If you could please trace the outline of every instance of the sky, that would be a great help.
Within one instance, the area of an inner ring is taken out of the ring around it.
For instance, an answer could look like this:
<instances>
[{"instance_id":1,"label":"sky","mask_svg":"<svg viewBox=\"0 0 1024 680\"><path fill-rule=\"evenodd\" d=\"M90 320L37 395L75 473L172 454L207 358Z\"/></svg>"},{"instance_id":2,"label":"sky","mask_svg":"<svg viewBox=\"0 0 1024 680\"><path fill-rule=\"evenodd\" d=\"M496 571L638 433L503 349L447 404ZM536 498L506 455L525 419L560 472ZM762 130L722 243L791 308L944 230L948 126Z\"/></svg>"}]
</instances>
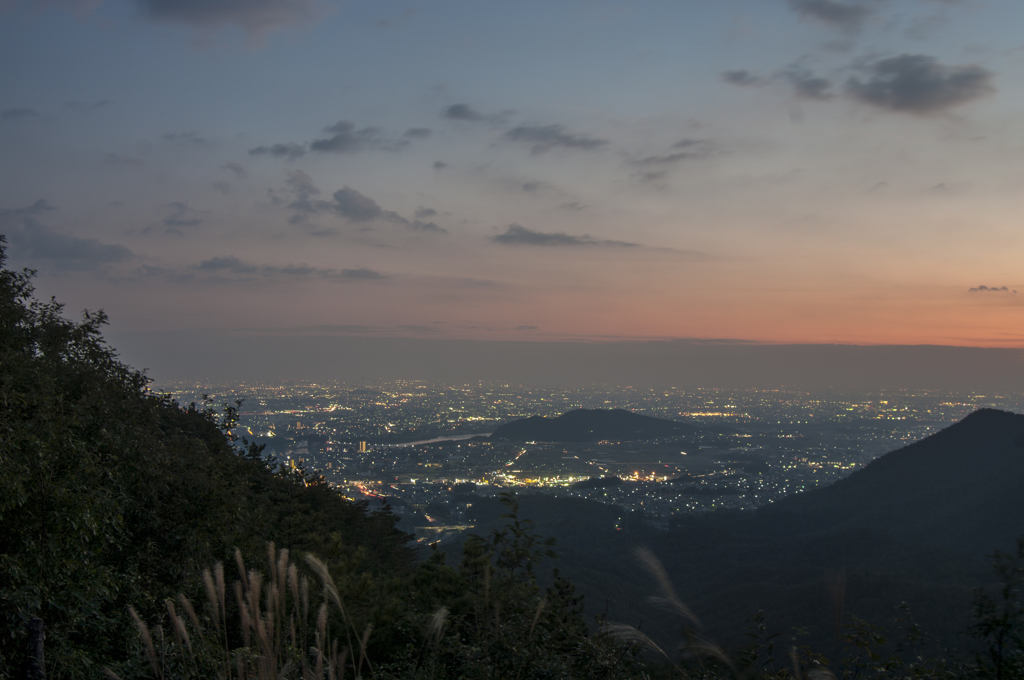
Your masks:
<instances>
[{"instance_id":1,"label":"sky","mask_svg":"<svg viewBox=\"0 0 1024 680\"><path fill-rule=\"evenodd\" d=\"M109 337L129 347L132 361L175 374L168 337L185 347L291 340L291 352L312 341L447 341L453 363L465 342L534 343L538 347L608 343L919 346L934 345L1018 350L1024 347L1024 234L1019 226L1024 196L1024 2L1007 0L351 0L0 0L0 233L6 234L9 265L37 269L37 291L65 302L69 312L102 308L111 318Z\"/></svg>"}]
</instances>

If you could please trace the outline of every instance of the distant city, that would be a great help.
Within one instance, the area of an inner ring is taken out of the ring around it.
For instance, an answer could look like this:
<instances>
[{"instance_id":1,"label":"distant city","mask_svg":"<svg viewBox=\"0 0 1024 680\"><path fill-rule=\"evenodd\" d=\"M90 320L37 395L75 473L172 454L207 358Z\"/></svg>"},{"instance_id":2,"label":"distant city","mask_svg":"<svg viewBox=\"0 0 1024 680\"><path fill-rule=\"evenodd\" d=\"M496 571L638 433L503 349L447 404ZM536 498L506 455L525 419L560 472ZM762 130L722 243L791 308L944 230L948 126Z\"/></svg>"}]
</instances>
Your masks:
<instances>
[{"instance_id":1,"label":"distant city","mask_svg":"<svg viewBox=\"0 0 1024 680\"><path fill-rule=\"evenodd\" d=\"M265 446L264 455L275 457L280 465L318 472L344 495L354 499L388 503L401 518L401 526L428 541L470 528L477 516L473 505L504 490L588 498L621 507L624 524L629 517L666 530L675 518L687 513L721 509L747 510L836 481L883 454L923 438L983 407L1024 411L1024 393L954 393L935 391L889 391L865 393L708 389L688 390L611 387L566 390L497 384L449 385L412 381L371 384L164 384L157 387L184 405L207 397L216 408L242 400L237 436ZM489 440L487 436L503 423L531 416L556 416L574 409L628 409L639 414L684 422L700 428L697 434L639 441L605 441L586 443L514 442Z\"/></svg>"}]
</instances>

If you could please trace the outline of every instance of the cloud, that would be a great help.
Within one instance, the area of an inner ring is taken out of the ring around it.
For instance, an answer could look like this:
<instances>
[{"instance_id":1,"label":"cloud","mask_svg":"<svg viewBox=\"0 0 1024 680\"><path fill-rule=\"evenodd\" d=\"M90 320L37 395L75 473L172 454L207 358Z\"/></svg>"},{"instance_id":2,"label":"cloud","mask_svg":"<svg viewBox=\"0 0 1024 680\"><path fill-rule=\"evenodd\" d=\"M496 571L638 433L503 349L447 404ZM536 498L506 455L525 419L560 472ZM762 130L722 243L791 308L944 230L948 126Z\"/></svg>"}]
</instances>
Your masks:
<instances>
[{"instance_id":1,"label":"cloud","mask_svg":"<svg viewBox=\"0 0 1024 680\"><path fill-rule=\"evenodd\" d=\"M789 6L802 17L816 20L845 32L854 32L860 29L870 13L869 8L861 4L842 2L835 0L789 0Z\"/></svg>"},{"instance_id":2,"label":"cloud","mask_svg":"<svg viewBox=\"0 0 1024 680\"><path fill-rule=\"evenodd\" d=\"M92 238L83 238L58 232L39 222L35 217L54 209L46 200L40 199L28 207L0 210L0 229L7 237L12 257L28 261L47 261L57 268L67 270L95 270L110 265L121 263L134 257L133 253L124 246L104 243Z\"/></svg>"},{"instance_id":3,"label":"cloud","mask_svg":"<svg viewBox=\"0 0 1024 680\"><path fill-rule=\"evenodd\" d=\"M976 292L999 293L1017 294L1017 290L1008 288L1007 286L995 287L990 287L983 285L971 288L970 288L968 292Z\"/></svg>"},{"instance_id":4,"label":"cloud","mask_svg":"<svg viewBox=\"0 0 1024 680\"><path fill-rule=\"evenodd\" d=\"M444 162L440 161L436 161L432 164L432 168L435 170L440 170L448 167L448 164Z\"/></svg>"},{"instance_id":5,"label":"cloud","mask_svg":"<svg viewBox=\"0 0 1024 680\"><path fill-rule=\"evenodd\" d=\"M308 174L301 170L287 172L285 187L281 192L286 196L282 196L273 190L268 190L272 205L284 205L294 212L288 220L290 224L305 224L309 217L324 212L330 211L332 203L316 198L321 192Z\"/></svg>"},{"instance_id":6,"label":"cloud","mask_svg":"<svg viewBox=\"0 0 1024 680\"><path fill-rule=\"evenodd\" d=\"M441 116L446 119L473 122L480 122L492 119L492 117L479 113L467 104L454 104L447 107L442 111Z\"/></svg>"},{"instance_id":7,"label":"cloud","mask_svg":"<svg viewBox=\"0 0 1024 680\"><path fill-rule=\"evenodd\" d=\"M128 166L137 167L145 164L142 160L135 158L122 156L114 153L108 153L100 163L104 165L117 166Z\"/></svg>"},{"instance_id":8,"label":"cloud","mask_svg":"<svg viewBox=\"0 0 1024 680\"><path fill-rule=\"evenodd\" d=\"M420 334L435 334L441 331L435 325L413 324L401 324L385 326L373 326L357 324L322 324L307 326L297 326L288 330L300 333L357 335L363 336L370 335L392 335L396 333L405 334L409 333Z\"/></svg>"},{"instance_id":9,"label":"cloud","mask_svg":"<svg viewBox=\"0 0 1024 680\"><path fill-rule=\"evenodd\" d=\"M663 165L674 164L685 159L697 157L695 154L688 152L677 152L672 154L657 156L659 155L650 156L630 161L632 165L640 166Z\"/></svg>"},{"instance_id":10,"label":"cloud","mask_svg":"<svg viewBox=\"0 0 1024 680\"><path fill-rule=\"evenodd\" d=\"M333 193L335 203L332 207L338 214L352 222L367 222L382 219L388 219L391 215L397 217L397 215L384 210L371 198L347 186Z\"/></svg>"},{"instance_id":11,"label":"cloud","mask_svg":"<svg viewBox=\"0 0 1024 680\"><path fill-rule=\"evenodd\" d=\"M355 269L342 269L339 274L341 279L356 280L373 280L386 278L386 276L376 271L365 268L359 268Z\"/></svg>"},{"instance_id":12,"label":"cloud","mask_svg":"<svg viewBox=\"0 0 1024 680\"><path fill-rule=\"evenodd\" d=\"M237 178L242 179L247 178L248 173L244 167L238 163L234 162L230 162L220 166L220 168L232 172Z\"/></svg>"},{"instance_id":13,"label":"cloud","mask_svg":"<svg viewBox=\"0 0 1024 680\"><path fill-rule=\"evenodd\" d=\"M183 229L198 226L204 221L196 216L198 212L191 208L185 202L175 201L165 205L165 207L171 209L171 214L158 223L164 228L163 233L167 234L184 235ZM143 230L143 233L150 233L155 230L156 225L150 225Z\"/></svg>"},{"instance_id":14,"label":"cloud","mask_svg":"<svg viewBox=\"0 0 1024 680\"><path fill-rule=\"evenodd\" d=\"M460 287L475 289L492 289L501 288L502 284L492 280L471 278L469 277L434 277L434 280ZM434 322L438 324L443 322Z\"/></svg>"},{"instance_id":15,"label":"cloud","mask_svg":"<svg viewBox=\"0 0 1024 680\"><path fill-rule=\"evenodd\" d=\"M209 260L202 262L195 268L202 271L229 271L242 274L253 273L259 270L258 266L253 264L247 263L238 258L233 256L227 257L215 257Z\"/></svg>"},{"instance_id":16,"label":"cloud","mask_svg":"<svg viewBox=\"0 0 1024 680\"><path fill-rule=\"evenodd\" d=\"M279 28L304 25L314 22L326 14L327 7L316 0L134 0L143 16L154 21L180 23L194 28L206 30L237 26L249 34L258 36Z\"/></svg>"},{"instance_id":17,"label":"cloud","mask_svg":"<svg viewBox=\"0 0 1024 680\"><path fill-rule=\"evenodd\" d=\"M411 221L392 211L383 209L376 201L348 186L344 186L332 195L334 202L330 207L335 213L351 222L358 223L364 223L376 221L384 221L403 226L415 231L441 233L448 232L433 222L425 222L418 219ZM423 208L417 211L418 216ZM437 214L432 209L430 213Z\"/></svg>"},{"instance_id":18,"label":"cloud","mask_svg":"<svg viewBox=\"0 0 1024 680\"><path fill-rule=\"evenodd\" d=\"M993 93L995 89L991 83L993 73L978 65L945 66L931 56L904 54L899 56L868 63L860 69L867 79L851 78L847 84L847 92L861 102L887 110L922 115L937 113L981 98Z\"/></svg>"},{"instance_id":19,"label":"cloud","mask_svg":"<svg viewBox=\"0 0 1024 680\"><path fill-rule=\"evenodd\" d=\"M153 266L147 264L143 264L134 270L134 274L149 278L153 278L160 277L178 283L195 279L195 273L190 270L176 269Z\"/></svg>"},{"instance_id":20,"label":"cloud","mask_svg":"<svg viewBox=\"0 0 1024 680\"><path fill-rule=\"evenodd\" d=\"M639 174L638 176L641 181L650 183L659 181L668 176L668 170L656 170Z\"/></svg>"},{"instance_id":21,"label":"cloud","mask_svg":"<svg viewBox=\"0 0 1024 680\"><path fill-rule=\"evenodd\" d=\"M631 165L639 167L655 167L675 164L685 160L707 158L715 152L715 147L709 140L701 139L684 139L672 145L672 148L682 150L663 155L653 155L629 161Z\"/></svg>"},{"instance_id":22,"label":"cloud","mask_svg":"<svg viewBox=\"0 0 1024 680\"><path fill-rule=\"evenodd\" d=\"M228 194L231 190L231 186L228 182L222 181L217 181L210 184L214 189L223 194Z\"/></svg>"},{"instance_id":23,"label":"cloud","mask_svg":"<svg viewBox=\"0 0 1024 680\"><path fill-rule=\"evenodd\" d=\"M352 121L341 120L336 123L324 128L323 132L331 133L330 137L314 140L309 146L309 151L337 153L354 153L369 149L379 149L389 151L399 151L411 145L411 139L422 139L430 136L433 132L426 128L414 128L407 130L399 139L389 139L382 136L380 129L375 127L364 127L358 130Z\"/></svg>"},{"instance_id":24,"label":"cloud","mask_svg":"<svg viewBox=\"0 0 1024 680\"><path fill-rule=\"evenodd\" d=\"M163 206L170 210L170 214L159 222L149 225L142 229L142 233L152 233L160 229L165 233L172 233L176 236L184 236L184 229L197 226L203 223L203 218L198 215L204 214L193 208L188 207L188 204L181 201L173 201Z\"/></svg>"},{"instance_id":25,"label":"cloud","mask_svg":"<svg viewBox=\"0 0 1024 680\"><path fill-rule=\"evenodd\" d=\"M780 74L776 74L771 77L763 77L746 70L725 71L721 76L724 82L743 87L759 87L768 85L781 79L791 85L798 98L817 101L824 101L834 97L830 91L832 84L829 80L815 75L810 71L794 64Z\"/></svg>"},{"instance_id":26,"label":"cloud","mask_svg":"<svg viewBox=\"0 0 1024 680\"><path fill-rule=\"evenodd\" d=\"M503 138L512 141L532 144L531 154L538 155L556 148L593 150L606 145L608 140L570 133L561 125L545 125L543 126L520 126L512 129L504 134Z\"/></svg>"},{"instance_id":27,"label":"cloud","mask_svg":"<svg viewBox=\"0 0 1024 680\"><path fill-rule=\"evenodd\" d=\"M320 278L339 282L375 280L388 278L385 274L367 268L335 269L319 268L304 264L279 266L271 265L260 265L246 261L234 256L213 257L191 268L195 271L201 273L213 274L222 279L243 280L252 280L256 278L275 279L289 278L294 279Z\"/></svg>"},{"instance_id":28,"label":"cloud","mask_svg":"<svg viewBox=\"0 0 1024 680\"><path fill-rule=\"evenodd\" d=\"M33 220L27 220L23 229L8 234L9 242L20 257L61 262L70 268L94 269L98 265L121 263L134 257L133 253L125 246L103 243L93 238L81 238L53 231Z\"/></svg>"},{"instance_id":29,"label":"cloud","mask_svg":"<svg viewBox=\"0 0 1024 680\"><path fill-rule=\"evenodd\" d=\"M320 194L320 190L315 186L311 177L302 170L288 171L285 190L291 196L291 200L278 198L271 190L271 202L275 205L286 204L294 213L288 221L292 224L304 223L309 216L329 209L328 202L314 199Z\"/></svg>"},{"instance_id":30,"label":"cloud","mask_svg":"<svg viewBox=\"0 0 1024 680\"><path fill-rule=\"evenodd\" d=\"M586 209L587 205L577 201L573 202L567 202L561 203L558 207L562 209L574 211L578 211Z\"/></svg>"},{"instance_id":31,"label":"cloud","mask_svg":"<svg viewBox=\"0 0 1024 680\"><path fill-rule=\"evenodd\" d=\"M248 150L249 155L269 155L275 157L285 157L289 160L295 160L305 155L306 151L305 145L293 143L279 143L268 146L261 146Z\"/></svg>"},{"instance_id":32,"label":"cloud","mask_svg":"<svg viewBox=\"0 0 1024 680\"><path fill-rule=\"evenodd\" d=\"M101 100L94 102L68 101L64 103L64 108L75 111L85 111L103 108L113 104L113 102L109 100Z\"/></svg>"},{"instance_id":33,"label":"cloud","mask_svg":"<svg viewBox=\"0 0 1024 680\"><path fill-rule=\"evenodd\" d=\"M292 224L300 224L306 222L309 216L320 214L333 214L346 220L351 223L366 224L377 222L386 222L399 225L414 231L441 233L448 232L432 222L426 222L419 219L411 221L392 211L386 210L370 197L346 185L332 194L332 200L325 200L317 198L321 193L310 176L301 170L289 172L284 191L290 198L283 198L272 190L268 192L273 205L285 205L295 213L288 221ZM436 211L420 207L416 212L417 219L436 215ZM327 235L334 232L329 230L321 230L314 235Z\"/></svg>"},{"instance_id":34,"label":"cloud","mask_svg":"<svg viewBox=\"0 0 1024 680\"><path fill-rule=\"evenodd\" d=\"M12 108L1 111L0 114L0 119L5 120L20 120L39 117L40 115L36 110L29 108Z\"/></svg>"},{"instance_id":35,"label":"cloud","mask_svg":"<svg viewBox=\"0 0 1024 680\"><path fill-rule=\"evenodd\" d=\"M200 136L197 131L181 133L166 133L160 136L165 141L180 145L195 145L199 146L209 144L208 140Z\"/></svg>"},{"instance_id":36,"label":"cloud","mask_svg":"<svg viewBox=\"0 0 1024 680\"><path fill-rule=\"evenodd\" d=\"M784 77L794 88L794 92L798 98L813 101L826 101L832 99L833 95L830 91L832 84L829 80L815 75L810 71L797 67L792 67L785 72Z\"/></svg>"},{"instance_id":37,"label":"cloud","mask_svg":"<svg viewBox=\"0 0 1024 680\"><path fill-rule=\"evenodd\" d=\"M448 233L447 230L439 226L433 222L425 222L418 220L413 220L412 222L407 224L406 226L415 231L438 233Z\"/></svg>"},{"instance_id":38,"label":"cloud","mask_svg":"<svg viewBox=\"0 0 1024 680\"><path fill-rule=\"evenodd\" d=\"M706 148L711 144L710 140L702 139L685 138L672 145L672 148L686 149L699 148Z\"/></svg>"},{"instance_id":39,"label":"cloud","mask_svg":"<svg viewBox=\"0 0 1024 680\"><path fill-rule=\"evenodd\" d=\"M602 246L625 247L635 247L639 244L618 241L594 239L588 235L575 236L559 232L551 233L540 232L528 229L518 224L509 224L504 233L492 237L493 241L507 245L560 246Z\"/></svg>"},{"instance_id":40,"label":"cloud","mask_svg":"<svg viewBox=\"0 0 1024 680\"><path fill-rule=\"evenodd\" d=\"M746 70L732 70L721 73L722 80L728 83L739 86L758 86L764 84L764 80L760 77Z\"/></svg>"},{"instance_id":41,"label":"cloud","mask_svg":"<svg viewBox=\"0 0 1024 680\"><path fill-rule=\"evenodd\" d=\"M330 138L316 140L309 145L312 151L343 153L357 152L377 143L379 139L379 129L374 127L367 127L357 130L353 122L342 120L330 126L324 128L323 132L334 133Z\"/></svg>"},{"instance_id":42,"label":"cloud","mask_svg":"<svg viewBox=\"0 0 1024 680\"><path fill-rule=\"evenodd\" d=\"M798 98L816 101L823 101L831 99L833 95L830 91L832 84L829 80L815 75L810 71L794 64L781 73L768 77L758 76L749 71L743 70L725 71L721 76L724 82L743 87L761 87L783 80L793 87L793 91Z\"/></svg>"},{"instance_id":43,"label":"cloud","mask_svg":"<svg viewBox=\"0 0 1024 680\"><path fill-rule=\"evenodd\" d=\"M438 214L436 210L429 208L420 206L415 210L414 215L417 219L425 219L429 218L434 217Z\"/></svg>"},{"instance_id":44,"label":"cloud","mask_svg":"<svg viewBox=\"0 0 1024 680\"><path fill-rule=\"evenodd\" d=\"M667 154L646 156L627 161L631 165L644 171L633 176L646 183L659 183L667 177L672 166L688 160L708 158L717 152L717 148L710 140L702 139L684 139L672 145L672 149L681 149Z\"/></svg>"},{"instance_id":45,"label":"cloud","mask_svg":"<svg viewBox=\"0 0 1024 680\"><path fill-rule=\"evenodd\" d=\"M403 137L418 139L426 139L432 135L432 130L428 128L410 128L403 133Z\"/></svg>"},{"instance_id":46,"label":"cloud","mask_svg":"<svg viewBox=\"0 0 1024 680\"><path fill-rule=\"evenodd\" d=\"M324 325L302 326L297 326L295 330L300 331L304 331L332 333L353 333L360 334L378 332L380 329L376 327L352 324L333 324L329 325L325 324Z\"/></svg>"},{"instance_id":47,"label":"cloud","mask_svg":"<svg viewBox=\"0 0 1024 680\"><path fill-rule=\"evenodd\" d=\"M45 199L37 199L33 204L25 208L5 209L0 210L0 218L21 217L29 217L45 213L56 209Z\"/></svg>"}]
</instances>

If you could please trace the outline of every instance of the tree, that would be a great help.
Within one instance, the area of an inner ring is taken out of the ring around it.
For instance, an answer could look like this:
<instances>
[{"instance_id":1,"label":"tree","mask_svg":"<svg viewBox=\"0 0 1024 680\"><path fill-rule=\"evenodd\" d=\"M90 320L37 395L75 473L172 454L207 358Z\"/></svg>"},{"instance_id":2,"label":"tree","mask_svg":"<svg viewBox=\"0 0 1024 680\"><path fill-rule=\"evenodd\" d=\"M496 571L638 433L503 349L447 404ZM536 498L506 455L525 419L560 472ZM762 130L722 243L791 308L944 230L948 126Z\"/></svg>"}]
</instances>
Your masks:
<instances>
[{"instance_id":1,"label":"tree","mask_svg":"<svg viewBox=\"0 0 1024 680\"><path fill-rule=\"evenodd\" d=\"M30 619L40 617L47 623L47 670L51 678L97 677L98 665L115 663L133 652L135 628L127 609L133 605L143 617L153 617L180 591L199 592L201 568L232 556L236 546L248 557L262 554L268 540L301 551L331 548L339 558L360 555L359 570L397 573L412 567L407 535L395 529L396 518L390 513L368 513L366 504L349 502L323 484L315 474L296 475L267 464L256 449L238 447L230 434L231 408L222 414L193 404L182 408L165 395L152 392L146 375L121 363L102 337L105 314L85 312L78 322L63 318L64 307L53 299L43 303L33 298L32 270L8 270L0 236L0 631L0 680L19 675Z\"/></svg>"},{"instance_id":2,"label":"tree","mask_svg":"<svg viewBox=\"0 0 1024 680\"><path fill-rule=\"evenodd\" d=\"M125 540L126 495L114 481L118 452L143 444L135 437L146 383L145 376L120 364L99 333L107 317L86 312L78 323L62 318L63 306L55 301L40 302L32 298L31 271L14 272L5 268L5 254L0 240L0 470L0 598L3 628L12 632L0 644L0 667L11 667L32 616L39 616L49 623L50 659L54 669L89 664L74 641L89 638L99 649L118 644L111 633L109 604L138 586L117 565Z\"/></svg>"},{"instance_id":3,"label":"tree","mask_svg":"<svg viewBox=\"0 0 1024 680\"><path fill-rule=\"evenodd\" d=\"M992 556L994 569L999 581L997 598L980 588L975 591L973 634L983 643L985 650L978 658L978 665L984 675L1000 680L1024 678L1024 603L1021 598L1021 589L1024 584L1024 537L1017 541L1016 554L997 552Z\"/></svg>"}]
</instances>

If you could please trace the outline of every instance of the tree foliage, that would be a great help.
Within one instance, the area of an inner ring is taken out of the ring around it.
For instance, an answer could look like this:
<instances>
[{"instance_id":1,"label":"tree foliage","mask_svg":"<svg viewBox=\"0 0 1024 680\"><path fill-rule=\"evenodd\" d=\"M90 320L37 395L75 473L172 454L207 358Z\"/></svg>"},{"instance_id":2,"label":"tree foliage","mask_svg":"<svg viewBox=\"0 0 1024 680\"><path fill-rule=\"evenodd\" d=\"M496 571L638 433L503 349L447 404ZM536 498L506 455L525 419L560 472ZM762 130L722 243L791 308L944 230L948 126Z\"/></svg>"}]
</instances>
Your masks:
<instances>
[{"instance_id":1,"label":"tree foliage","mask_svg":"<svg viewBox=\"0 0 1024 680\"><path fill-rule=\"evenodd\" d=\"M247 554L262 552L268 539L293 550L332 551L362 573L394 573L410 569L412 556L407 535L395 529L395 517L388 512L369 513L365 503L349 503L314 476L270 469L257 450L240 448L230 435L231 409L222 414L194 404L182 408L166 396L150 392L146 375L123 364L102 338L105 314L85 312L79 321L66 320L61 303L33 298L32 272L8 270L0 243L0 554L0 678L19 674L30 618L41 617L47 624L47 662L51 677L96 677L97 664L127 655L132 625L127 613L130 604L146 615L162 608L164 599L198 583L200 567L230 556L237 545Z\"/></svg>"},{"instance_id":2,"label":"tree foliage","mask_svg":"<svg viewBox=\"0 0 1024 680\"><path fill-rule=\"evenodd\" d=\"M974 608L975 622L971 630L983 645L983 651L978 654L977 665L985 677L1003 680L1024 678L1024 594L1024 538L1018 540L1015 553L996 552L993 556L993 568L998 580L995 597L985 589L976 589Z\"/></svg>"}]
</instances>

